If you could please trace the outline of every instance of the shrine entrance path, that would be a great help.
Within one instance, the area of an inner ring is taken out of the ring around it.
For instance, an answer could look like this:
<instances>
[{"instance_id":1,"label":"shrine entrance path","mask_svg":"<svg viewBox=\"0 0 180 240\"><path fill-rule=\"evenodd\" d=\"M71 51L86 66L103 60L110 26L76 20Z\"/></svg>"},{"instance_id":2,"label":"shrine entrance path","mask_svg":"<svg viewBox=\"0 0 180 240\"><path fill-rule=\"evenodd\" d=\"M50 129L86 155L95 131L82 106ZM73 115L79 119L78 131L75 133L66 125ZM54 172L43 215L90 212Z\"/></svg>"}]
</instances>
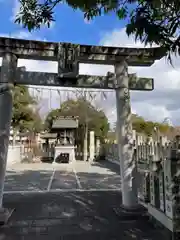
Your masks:
<instances>
[{"instance_id":1,"label":"shrine entrance path","mask_svg":"<svg viewBox=\"0 0 180 240\"><path fill-rule=\"evenodd\" d=\"M0 228L0 239L5 240L22 240L47 240L51 239L76 240L90 240L94 239L97 240L101 239L106 240L121 240L140 239L153 240L160 239L169 240L168 232L161 229L156 229L149 223L147 219L140 219L128 222L120 220L114 212L112 207L119 207L121 200L119 170L116 165L107 163L97 164L93 166L83 163L78 163L72 166L66 166L41 164L15 165L7 170L5 190L4 198L3 202L5 207L15 209L9 221L5 226ZM108 183L109 189L106 188Z\"/></svg>"},{"instance_id":2,"label":"shrine entrance path","mask_svg":"<svg viewBox=\"0 0 180 240\"><path fill-rule=\"evenodd\" d=\"M88 163L80 162L76 162L72 164L49 164L45 163L23 164L15 164L8 167L6 173L5 188L4 190L5 194L22 193L30 192L59 191L94 190L92 191L101 190L120 190L120 181L119 168L113 166L113 164L107 163L96 164L91 165L87 162Z\"/></svg>"}]
</instances>

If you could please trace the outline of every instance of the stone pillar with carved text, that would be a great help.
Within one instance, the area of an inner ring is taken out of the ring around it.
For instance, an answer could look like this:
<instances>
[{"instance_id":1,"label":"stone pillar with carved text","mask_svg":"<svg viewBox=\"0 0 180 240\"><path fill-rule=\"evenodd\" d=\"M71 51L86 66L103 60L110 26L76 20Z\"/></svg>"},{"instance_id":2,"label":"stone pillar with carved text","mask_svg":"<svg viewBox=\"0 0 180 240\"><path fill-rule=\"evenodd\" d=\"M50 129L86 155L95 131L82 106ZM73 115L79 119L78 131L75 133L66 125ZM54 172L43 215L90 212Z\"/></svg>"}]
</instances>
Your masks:
<instances>
[{"instance_id":1,"label":"stone pillar with carved text","mask_svg":"<svg viewBox=\"0 0 180 240\"><path fill-rule=\"evenodd\" d=\"M176 239L180 239L180 136L176 136L175 140L171 147L170 149L169 147L170 153L169 158L165 161L164 168L164 172L165 192L165 212L168 217L173 221L173 240Z\"/></svg>"},{"instance_id":2,"label":"stone pillar with carved text","mask_svg":"<svg viewBox=\"0 0 180 240\"><path fill-rule=\"evenodd\" d=\"M92 162L93 162L95 155L95 140L94 131L90 131L90 135L89 148L90 157L89 161Z\"/></svg>"},{"instance_id":3,"label":"stone pillar with carved text","mask_svg":"<svg viewBox=\"0 0 180 240\"><path fill-rule=\"evenodd\" d=\"M160 190L162 182L162 174L161 163L161 159L159 153L159 143L157 140L153 140L152 145L152 152L150 158L150 196L150 204L154 207L158 209L160 208Z\"/></svg>"},{"instance_id":4,"label":"stone pillar with carved text","mask_svg":"<svg viewBox=\"0 0 180 240\"><path fill-rule=\"evenodd\" d=\"M122 183L122 204L124 208L128 209L132 209L137 208L138 204L137 183L137 170L135 160L133 156L134 152L133 139L133 135L131 117L131 108L130 101L128 71L128 67L126 61L119 62L121 63L116 63L115 68L115 72L116 78L115 83L116 97L117 117L118 151L119 158Z\"/></svg>"},{"instance_id":5,"label":"stone pillar with carved text","mask_svg":"<svg viewBox=\"0 0 180 240\"><path fill-rule=\"evenodd\" d=\"M15 55L11 53L5 53L2 60L2 64L0 78L0 220L1 224L5 223L9 217L10 212L6 209L3 209L3 197L4 185L6 168L7 160L7 156L9 140L10 130L12 115L12 106L13 102L12 97L12 90L14 78L16 71L17 63L17 59Z\"/></svg>"},{"instance_id":6,"label":"stone pillar with carved text","mask_svg":"<svg viewBox=\"0 0 180 240\"><path fill-rule=\"evenodd\" d=\"M164 179L164 163L166 159L165 150L167 141L167 137L163 136L161 136L160 139L160 150L161 167L159 174L159 189L160 205L160 210L164 212L165 212L165 196Z\"/></svg>"}]
</instances>

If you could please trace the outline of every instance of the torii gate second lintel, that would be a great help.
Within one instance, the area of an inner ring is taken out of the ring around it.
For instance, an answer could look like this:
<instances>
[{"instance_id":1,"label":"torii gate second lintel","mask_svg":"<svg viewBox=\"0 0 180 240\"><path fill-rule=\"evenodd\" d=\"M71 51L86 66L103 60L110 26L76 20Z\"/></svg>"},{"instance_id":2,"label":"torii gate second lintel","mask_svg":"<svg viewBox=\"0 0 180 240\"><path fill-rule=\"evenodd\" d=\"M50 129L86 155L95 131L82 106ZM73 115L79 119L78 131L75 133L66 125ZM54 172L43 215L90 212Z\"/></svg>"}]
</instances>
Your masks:
<instances>
[{"instance_id":1,"label":"torii gate second lintel","mask_svg":"<svg viewBox=\"0 0 180 240\"><path fill-rule=\"evenodd\" d=\"M45 86L60 87L65 87L86 88L109 89L114 89L117 87L114 85L115 79L115 74L113 73L108 72L106 76L79 75L75 78L65 77L59 77L57 73L40 72L26 71L26 67L18 67L16 72L16 76L14 79L14 84L29 85ZM146 91L152 91L154 88L154 79L150 78L145 78L137 77L136 74L128 74L129 82L129 89L131 90ZM0 68L0 73L1 71L1 66Z\"/></svg>"}]
</instances>

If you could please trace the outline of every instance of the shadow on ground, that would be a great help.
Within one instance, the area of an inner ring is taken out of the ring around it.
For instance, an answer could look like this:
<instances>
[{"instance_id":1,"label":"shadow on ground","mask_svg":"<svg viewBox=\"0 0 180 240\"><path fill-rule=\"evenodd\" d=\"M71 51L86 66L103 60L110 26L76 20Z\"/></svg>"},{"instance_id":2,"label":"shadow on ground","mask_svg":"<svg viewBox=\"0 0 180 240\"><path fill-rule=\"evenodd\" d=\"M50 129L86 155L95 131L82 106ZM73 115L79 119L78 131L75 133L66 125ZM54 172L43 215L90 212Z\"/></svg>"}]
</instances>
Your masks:
<instances>
[{"instance_id":1,"label":"shadow on ground","mask_svg":"<svg viewBox=\"0 0 180 240\"><path fill-rule=\"evenodd\" d=\"M108 169L115 174L117 175L115 176L120 176L118 177L120 178L116 177L119 181L120 182L121 182L120 171L120 167L117 163L113 163L105 160L103 160L99 162L96 162L92 165L94 166L98 166L100 168L104 169L104 168ZM138 170L138 173L136 177L136 183L138 187L140 194L143 190L144 174L146 173L142 172L139 172ZM143 165L141 169L146 169Z\"/></svg>"},{"instance_id":2,"label":"shadow on ground","mask_svg":"<svg viewBox=\"0 0 180 240\"><path fill-rule=\"evenodd\" d=\"M112 164L104 163L104 165L100 164L97 164L98 168L96 168L86 165L82 167L80 172L77 167L76 174L72 169L68 171L66 170L58 169L58 165L54 175L53 173L53 169L50 164L50 169L48 169L42 170L43 166L39 169L38 166L36 170L35 165L31 166L30 164L27 169L23 169L23 164L16 170L7 171L6 174L5 187L4 191L29 191L48 190L49 182L51 190L58 189L75 189L79 188L86 189L121 189L121 181L119 173L114 170L118 169ZM50 182L53 175L53 178L51 184ZM101 171L100 166L102 169Z\"/></svg>"},{"instance_id":3,"label":"shadow on ground","mask_svg":"<svg viewBox=\"0 0 180 240\"><path fill-rule=\"evenodd\" d=\"M79 179L80 184L82 189L99 189L103 190L104 189L109 190L107 189L111 190L115 189L120 190L121 188L121 181L120 176L119 176L116 174L102 174L92 173L80 172L76 174Z\"/></svg>"},{"instance_id":4,"label":"shadow on ground","mask_svg":"<svg viewBox=\"0 0 180 240\"><path fill-rule=\"evenodd\" d=\"M137 220L128 221L123 221L117 216L113 210L114 207L119 207L121 202L121 195L120 191L90 191L86 192L68 191L67 192L51 193L53 192L24 194L5 194L3 202L5 207L15 209L8 224L0 229L0 240L32 240L60 239L67 240L85 240L99 239L108 240L119 240L142 239L150 240L169 239L169 233L163 229L157 229L149 222L147 218L140 218ZM15 187L18 181L20 187L26 186L29 190L32 181L37 184L39 182L38 188L43 189L47 184L52 171L31 171L30 170L19 173L13 171L7 172L6 181L6 189L8 184ZM58 171L58 174L54 176L54 182L52 182L52 187L57 188L62 185L64 189L68 186L62 182L68 183L72 190L74 182L78 188L75 174L68 172ZM90 183L92 179L100 185L100 181L107 177L107 174L77 172L81 185L88 187L86 180ZM98 164L103 165L111 167L111 172L113 167L117 177L117 167L106 162Z\"/></svg>"},{"instance_id":5,"label":"shadow on ground","mask_svg":"<svg viewBox=\"0 0 180 240\"><path fill-rule=\"evenodd\" d=\"M6 175L5 182L4 191L28 191L42 190L46 190L48 185L49 180L52 174L52 171L41 171L29 170L25 170L23 171L18 171L20 172L14 171L6 171Z\"/></svg>"},{"instance_id":6,"label":"shadow on ground","mask_svg":"<svg viewBox=\"0 0 180 240\"><path fill-rule=\"evenodd\" d=\"M98 162L94 162L93 165L93 166L97 166L99 167L108 169L113 172L117 174L118 175L120 175L120 166L118 164L110 162L105 160L102 160Z\"/></svg>"},{"instance_id":7,"label":"shadow on ground","mask_svg":"<svg viewBox=\"0 0 180 240\"><path fill-rule=\"evenodd\" d=\"M121 199L120 192L107 192L77 192L55 193L39 193L27 195L14 194L12 198L12 196L5 195L4 200L4 207L15 208L15 210L7 226L1 228L0 239L4 240L5 239L9 240L34 239L42 240L51 239L63 239L83 240L106 239L110 240L121 239L140 239L152 240L167 239L167 233L160 229L156 229L149 223L147 219L139 218L139 220L126 222L121 220L114 214L113 207L119 206Z\"/></svg>"},{"instance_id":8,"label":"shadow on ground","mask_svg":"<svg viewBox=\"0 0 180 240\"><path fill-rule=\"evenodd\" d=\"M40 170L25 170L20 172L12 171L7 171L6 176L4 191L6 192L15 191L30 191L49 190L50 186L50 190L61 189L61 190L66 189L64 190L71 189L79 189L79 188L88 190L89 189L116 189L120 190L121 185L120 182L120 176L113 174L110 175L106 174L91 173L83 172L78 172L75 176L74 172L69 172L60 170L56 171L51 182L51 179L53 171L49 170L44 171Z\"/></svg>"}]
</instances>

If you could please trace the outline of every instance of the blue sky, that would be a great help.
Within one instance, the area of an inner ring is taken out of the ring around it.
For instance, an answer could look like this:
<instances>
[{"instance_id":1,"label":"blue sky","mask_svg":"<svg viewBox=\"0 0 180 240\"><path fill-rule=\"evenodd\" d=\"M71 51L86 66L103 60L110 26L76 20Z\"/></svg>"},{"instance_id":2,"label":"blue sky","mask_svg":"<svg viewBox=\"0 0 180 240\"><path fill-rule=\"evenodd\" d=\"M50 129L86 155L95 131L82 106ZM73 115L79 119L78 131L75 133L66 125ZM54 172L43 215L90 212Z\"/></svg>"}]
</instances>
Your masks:
<instances>
[{"instance_id":1,"label":"blue sky","mask_svg":"<svg viewBox=\"0 0 180 240\"><path fill-rule=\"evenodd\" d=\"M118 28L119 29L124 26L124 22L117 19L113 13L108 16L99 17L95 20L90 23L86 23L84 20L83 15L80 11L75 11L66 5L61 4L56 8L55 15L56 22L50 29L44 28L32 34L30 38L34 38L36 37L48 40L49 41L57 41L78 43L85 44L98 44L102 36L106 33ZM0 25L0 34L8 34L12 35L21 31L27 31L12 21L12 17L17 8L17 4L15 0L0 0L0 15L3 20L3 24Z\"/></svg>"}]
</instances>

